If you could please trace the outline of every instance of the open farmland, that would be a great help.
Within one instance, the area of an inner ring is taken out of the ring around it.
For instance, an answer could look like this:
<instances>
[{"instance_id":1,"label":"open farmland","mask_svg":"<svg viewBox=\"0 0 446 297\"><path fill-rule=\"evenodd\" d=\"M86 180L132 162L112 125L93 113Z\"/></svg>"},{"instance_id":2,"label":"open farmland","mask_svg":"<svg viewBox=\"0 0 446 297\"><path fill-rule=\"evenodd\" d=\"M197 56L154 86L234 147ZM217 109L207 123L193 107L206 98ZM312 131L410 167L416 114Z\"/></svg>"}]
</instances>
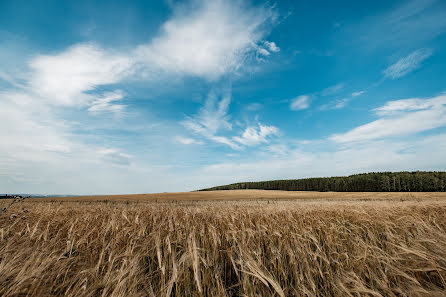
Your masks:
<instances>
[{"instance_id":1,"label":"open farmland","mask_svg":"<svg viewBox=\"0 0 446 297\"><path fill-rule=\"evenodd\" d=\"M86 202L99 201L122 202L155 202L178 201L209 201L214 202L218 200L226 201L237 200L235 201L258 200L293 200L306 201L304 200L315 201L354 201L387 200L391 201L400 200L432 201L439 200L446 200L446 192L327 192L305 191L290 191L268 190L221 190L219 191L212 191L202 192L198 191L192 192L165 193L147 194L119 195L106 195L88 196L49 198L38 198L27 200L38 202L47 201Z\"/></svg>"},{"instance_id":2,"label":"open farmland","mask_svg":"<svg viewBox=\"0 0 446 297\"><path fill-rule=\"evenodd\" d=\"M32 199L11 204L11 200L0 200L1 208L7 207L0 217L0 296L266 296L446 296L446 193L371 193L293 192L245 190L241 191L227 191Z\"/></svg>"}]
</instances>

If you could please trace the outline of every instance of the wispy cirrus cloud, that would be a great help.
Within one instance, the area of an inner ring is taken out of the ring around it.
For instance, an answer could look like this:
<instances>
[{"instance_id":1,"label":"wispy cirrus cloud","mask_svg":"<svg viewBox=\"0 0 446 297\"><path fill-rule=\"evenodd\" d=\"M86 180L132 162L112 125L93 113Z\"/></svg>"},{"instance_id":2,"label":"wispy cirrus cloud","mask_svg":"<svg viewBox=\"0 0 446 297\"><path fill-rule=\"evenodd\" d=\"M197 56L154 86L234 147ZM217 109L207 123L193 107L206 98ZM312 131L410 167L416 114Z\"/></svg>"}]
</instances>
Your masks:
<instances>
[{"instance_id":1,"label":"wispy cirrus cloud","mask_svg":"<svg viewBox=\"0 0 446 297\"><path fill-rule=\"evenodd\" d=\"M345 143L367 141L392 137L397 137L409 135L445 126L446 124L446 93L435 97L424 99L406 99L391 101L387 102L384 106L379 107L374 110L381 118L355 128L345 133L332 135L330 139L338 143Z\"/></svg>"},{"instance_id":2,"label":"wispy cirrus cloud","mask_svg":"<svg viewBox=\"0 0 446 297\"><path fill-rule=\"evenodd\" d=\"M228 114L228 111L231 100L231 96L229 92L225 92L225 93L219 101L217 94L213 91L209 93L204 105L195 116L189 117L184 121L182 122L185 127L199 133L212 135L221 130L232 130L232 125L229 121L230 118Z\"/></svg>"},{"instance_id":3,"label":"wispy cirrus cloud","mask_svg":"<svg viewBox=\"0 0 446 297\"><path fill-rule=\"evenodd\" d=\"M396 79L402 77L411 72L421 67L421 63L432 55L433 51L430 49L419 49L400 59L396 62L383 71L384 77L392 79Z\"/></svg>"},{"instance_id":4,"label":"wispy cirrus cloud","mask_svg":"<svg viewBox=\"0 0 446 297\"><path fill-rule=\"evenodd\" d=\"M290 107L290 109L294 111L303 110L309 108L311 102L311 98L310 95L301 95L291 100Z\"/></svg>"},{"instance_id":5,"label":"wispy cirrus cloud","mask_svg":"<svg viewBox=\"0 0 446 297\"><path fill-rule=\"evenodd\" d=\"M229 1L217 0L215 1L194 1L190 4L177 6L171 19L163 24L160 34L147 45L141 45L136 51L137 58L151 70L174 74L195 76L213 80L217 79L223 75L236 72L250 59L250 55L255 55L258 51L267 57L272 52L278 52L279 48L274 42L262 41L268 31L268 26L274 21L276 14L272 8L264 6L255 7L240 1Z\"/></svg>"},{"instance_id":6,"label":"wispy cirrus cloud","mask_svg":"<svg viewBox=\"0 0 446 297\"><path fill-rule=\"evenodd\" d=\"M343 83L338 83L338 84L328 87L323 90L319 92L321 96L327 96L334 95L340 92L345 88L345 84Z\"/></svg>"},{"instance_id":7,"label":"wispy cirrus cloud","mask_svg":"<svg viewBox=\"0 0 446 297\"><path fill-rule=\"evenodd\" d=\"M344 98L334 100L328 103L321 106L320 108L321 110L340 109L344 108L349 102L362 95L367 91L364 90L360 90L362 91L358 91L352 92L349 96L343 97Z\"/></svg>"},{"instance_id":8,"label":"wispy cirrus cloud","mask_svg":"<svg viewBox=\"0 0 446 297\"><path fill-rule=\"evenodd\" d=\"M202 106L197 114L193 116L189 116L183 121L181 123L185 128L195 133L215 142L227 145L234 149L240 149L240 146L228 138L226 137L217 135L218 132L232 130L232 125L230 122L230 118L228 114L229 107L231 100L231 95L229 91L224 92L220 100L216 91L210 91L203 107Z\"/></svg>"},{"instance_id":9,"label":"wispy cirrus cloud","mask_svg":"<svg viewBox=\"0 0 446 297\"><path fill-rule=\"evenodd\" d=\"M364 18L361 23L343 30L347 39L361 45L367 50L372 50L378 48L399 46L397 47L417 47L422 46L428 41L442 34L446 31L446 11L444 8L444 2L440 0L409 0L407 1L401 1L393 5L389 10Z\"/></svg>"},{"instance_id":10,"label":"wispy cirrus cloud","mask_svg":"<svg viewBox=\"0 0 446 297\"><path fill-rule=\"evenodd\" d=\"M114 103L122 100L124 97L122 91L118 91L105 93L100 97L91 102L89 109L88 107L88 112L95 115L102 114L111 114L119 116L123 114L126 107L126 105L122 104Z\"/></svg>"},{"instance_id":11,"label":"wispy cirrus cloud","mask_svg":"<svg viewBox=\"0 0 446 297\"><path fill-rule=\"evenodd\" d=\"M328 87L320 91L315 92L310 94L301 95L294 98L289 101L291 101L290 105L290 109L295 111L302 110L309 108L313 101L314 101L321 97L325 97L334 95L338 94L343 91L345 87L344 83L338 83ZM320 109L326 109L327 105L323 105Z\"/></svg>"},{"instance_id":12,"label":"wispy cirrus cloud","mask_svg":"<svg viewBox=\"0 0 446 297\"><path fill-rule=\"evenodd\" d=\"M187 117L181 124L187 129L211 141L229 146L231 148L237 150L243 149L244 146L253 146L268 142L268 137L278 134L278 129L273 126L264 125L260 123L256 126L247 126L240 136L227 135L233 129L233 125L230 120L228 113L231 100L231 95L228 90L223 92L220 100L217 92L213 91L209 93L204 105L196 115Z\"/></svg>"},{"instance_id":13,"label":"wispy cirrus cloud","mask_svg":"<svg viewBox=\"0 0 446 297\"><path fill-rule=\"evenodd\" d=\"M178 135L173 138L173 139L174 142L179 143L184 145L201 144L202 144L202 142L197 140L193 138L181 136L182 135Z\"/></svg>"},{"instance_id":14,"label":"wispy cirrus cloud","mask_svg":"<svg viewBox=\"0 0 446 297\"><path fill-rule=\"evenodd\" d=\"M435 108L440 108L446 104L446 94L444 93L440 95L429 99L416 98L406 99L397 100L388 102L384 105L373 110L378 114L382 116L399 114L403 112L410 112L419 110L423 110Z\"/></svg>"}]
</instances>

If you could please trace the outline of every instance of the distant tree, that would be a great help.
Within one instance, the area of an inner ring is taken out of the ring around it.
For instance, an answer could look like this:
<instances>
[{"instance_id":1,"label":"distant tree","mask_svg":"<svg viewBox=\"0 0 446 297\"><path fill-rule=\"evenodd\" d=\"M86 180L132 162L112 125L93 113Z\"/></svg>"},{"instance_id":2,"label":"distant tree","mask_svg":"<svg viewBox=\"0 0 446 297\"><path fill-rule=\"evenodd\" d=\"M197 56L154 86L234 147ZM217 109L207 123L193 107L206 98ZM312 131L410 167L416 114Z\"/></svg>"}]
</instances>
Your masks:
<instances>
[{"instance_id":1,"label":"distant tree","mask_svg":"<svg viewBox=\"0 0 446 297\"><path fill-rule=\"evenodd\" d=\"M417 171L413 172L373 172L340 177L312 178L288 180L279 180L255 182L249 182L237 183L205 189L205 191L214 190L254 189L276 190L299 191L340 191L344 192L361 191L384 191L388 192L392 191L396 192L413 191L437 191L442 192L446 191L446 172L430 172Z\"/></svg>"}]
</instances>

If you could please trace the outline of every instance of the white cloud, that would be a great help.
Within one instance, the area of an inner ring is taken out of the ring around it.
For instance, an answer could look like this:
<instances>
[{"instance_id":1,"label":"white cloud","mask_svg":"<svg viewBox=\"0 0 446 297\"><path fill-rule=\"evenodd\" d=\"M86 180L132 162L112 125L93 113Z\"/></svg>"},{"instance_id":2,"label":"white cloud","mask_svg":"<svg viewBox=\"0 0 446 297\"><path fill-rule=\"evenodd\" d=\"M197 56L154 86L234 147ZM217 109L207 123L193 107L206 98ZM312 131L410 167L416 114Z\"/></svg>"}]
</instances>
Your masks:
<instances>
[{"instance_id":1,"label":"white cloud","mask_svg":"<svg viewBox=\"0 0 446 297\"><path fill-rule=\"evenodd\" d=\"M336 94L340 92L344 89L344 84L342 83L338 83L338 84L331 86L321 91L320 94L323 96L327 96Z\"/></svg>"},{"instance_id":2,"label":"white cloud","mask_svg":"<svg viewBox=\"0 0 446 297\"><path fill-rule=\"evenodd\" d=\"M383 71L384 77L395 79L402 77L416 69L420 67L422 62L431 56L433 52L431 49L420 49L413 52L407 56L398 60L398 61Z\"/></svg>"},{"instance_id":3,"label":"white cloud","mask_svg":"<svg viewBox=\"0 0 446 297\"><path fill-rule=\"evenodd\" d=\"M0 155L7 156L11 156L19 154L22 152L30 151L30 159L35 152L50 151L70 151L73 144L69 139L70 135L66 128L68 124L62 119L56 117L50 112L46 106L38 105L33 104L34 98L26 94L11 92L0 93L0 128Z\"/></svg>"},{"instance_id":4,"label":"white cloud","mask_svg":"<svg viewBox=\"0 0 446 297\"><path fill-rule=\"evenodd\" d=\"M309 107L311 102L317 99L322 97L333 96L337 95L342 92L345 88L344 83L339 83L334 85L333 85L322 90L309 94L300 96L292 100L290 107L291 110L300 110L305 109ZM351 94L351 96L345 97L341 99L337 99L320 106L319 108L320 110L335 109L339 109L344 107L350 101L355 97L359 96L366 91L359 91Z\"/></svg>"},{"instance_id":5,"label":"white cloud","mask_svg":"<svg viewBox=\"0 0 446 297\"><path fill-rule=\"evenodd\" d=\"M226 145L235 150L239 150L243 148L228 138L227 137L212 135L208 137L211 140L218 143Z\"/></svg>"},{"instance_id":6,"label":"white cloud","mask_svg":"<svg viewBox=\"0 0 446 297\"><path fill-rule=\"evenodd\" d=\"M386 138L394 136L403 136L429 130L436 128L441 127L446 125L446 95L442 95L428 99L406 99L387 102L384 106L374 109L381 118L364 125L355 128L343 134L336 134L331 137L331 140L341 143L365 141L376 139Z\"/></svg>"},{"instance_id":7,"label":"white cloud","mask_svg":"<svg viewBox=\"0 0 446 297\"><path fill-rule=\"evenodd\" d=\"M265 57L270 56L271 53L276 53L280 51L280 48L273 42L265 41L263 44L263 48L262 46L258 46L257 51L257 53ZM257 59L263 61L262 57Z\"/></svg>"},{"instance_id":8,"label":"white cloud","mask_svg":"<svg viewBox=\"0 0 446 297\"><path fill-rule=\"evenodd\" d=\"M351 95L351 97L356 97L361 95L365 93L365 91L356 91L358 92L353 92Z\"/></svg>"},{"instance_id":9,"label":"white cloud","mask_svg":"<svg viewBox=\"0 0 446 297\"><path fill-rule=\"evenodd\" d=\"M217 94L215 92L211 92L206 99L205 104L200 110L198 114L193 117L189 117L184 121L182 123L185 127L196 132L203 134L212 135L216 134L220 130L232 130L232 125L229 121L228 111L231 100L230 92L228 92L222 96L221 100L218 100Z\"/></svg>"},{"instance_id":10,"label":"white cloud","mask_svg":"<svg viewBox=\"0 0 446 297\"><path fill-rule=\"evenodd\" d=\"M264 44L267 49L272 52L279 52L280 50L280 48L274 43L276 42L271 42L265 41Z\"/></svg>"},{"instance_id":11,"label":"white cloud","mask_svg":"<svg viewBox=\"0 0 446 297\"><path fill-rule=\"evenodd\" d=\"M268 142L267 137L278 134L278 129L273 126L263 125L259 122L258 127L249 126L243 131L241 136L222 136L221 133L225 131L228 132L232 130L233 126L231 122L228 113L231 97L229 92L223 93L221 100L218 100L217 94L213 91L208 96L203 107L199 111L197 114L191 117L188 117L180 123L187 129L214 142L226 145L233 149L238 150L242 149L245 146L254 146L259 144Z\"/></svg>"},{"instance_id":12,"label":"white cloud","mask_svg":"<svg viewBox=\"0 0 446 297\"><path fill-rule=\"evenodd\" d=\"M105 148L107 149L102 149L97 151L97 154L107 161L113 163L121 165L129 165L130 163L131 156L125 153L123 153L119 150L114 148Z\"/></svg>"},{"instance_id":13,"label":"white cloud","mask_svg":"<svg viewBox=\"0 0 446 297\"><path fill-rule=\"evenodd\" d=\"M310 105L311 100L310 96L306 95L301 95L292 100L291 104L290 105L290 109L295 111L300 110L307 109Z\"/></svg>"},{"instance_id":14,"label":"white cloud","mask_svg":"<svg viewBox=\"0 0 446 297\"><path fill-rule=\"evenodd\" d=\"M93 91L99 86L117 83L130 73L133 63L129 57L122 55L109 53L91 44L78 44L59 54L38 56L29 63L32 72L29 78L28 85L28 90L47 103L56 105L75 106L80 106L87 105L98 98L86 92Z\"/></svg>"},{"instance_id":15,"label":"white cloud","mask_svg":"<svg viewBox=\"0 0 446 297\"><path fill-rule=\"evenodd\" d=\"M270 54L270 52L263 48L259 48L258 51L258 53L264 56L269 56Z\"/></svg>"},{"instance_id":16,"label":"white cloud","mask_svg":"<svg viewBox=\"0 0 446 297\"><path fill-rule=\"evenodd\" d=\"M234 140L239 143L248 146L252 146L268 142L267 137L270 136L275 135L278 133L278 129L276 127L263 125L259 123L258 128L256 127L250 126L246 128L241 137L233 137Z\"/></svg>"},{"instance_id":17,"label":"white cloud","mask_svg":"<svg viewBox=\"0 0 446 297\"><path fill-rule=\"evenodd\" d=\"M178 135L173 138L174 142L179 143L185 145L197 144L201 144L201 142L200 142L195 139L182 136Z\"/></svg>"},{"instance_id":18,"label":"white cloud","mask_svg":"<svg viewBox=\"0 0 446 297\"><path fill-rule=\"evenodd\" d=\"M17 80L14 76L6 73L2 71L0 71L0 81L2 80L6 82L12 86L14 87L18 87L19 88L24 86L18 81Z\"/></svg>"},{"instance_id":19,"label":"white cloud","mask_svg":"<svg viewBox=\"0 0 446 297\"><path fill-rule=\"evenodd\" d=\"M103 185L98 185L98 180L114 174L113 166L129 166L129 155L103 144L109 148L98 148L93 144L88 144L82 141L73 132L74 123L64 119L46 105L35 103L36 98L23 93L7 92L0 92L0 103L0 187L9 192L78 193L116 191L111 188L106 189L109 185L105 179ZM95 138L99 135L96 131Z\"/></svg>"},{"instance_id":20,"label":"white cloud","mask_svg":"<svg viewBox=\"0 0 446 297\"><path fill-rule=\"evenodd\" d=\"M424 99L416 98L406 99L391 101L387 102L384 106L374 109L375 112L380 115L390 115L402 112L421 110L432 108L440 107L446 104L446 94L443 93L442 95L428 99Z\"/></svg>"},{"instance_id":21,"label":"white cloud","mask_svg":"<svg viewBox=\"0 0 446 297\"><path fill-rule=\"evenodd\" d=\"M285 144L272 144L274 145L270 145L264 149L266 151L268 156L285 156L289 154L290 150Z\"/></svg>"},{"instance_id":22,"label":"white cloud","mask_svg":"<svg viewBox=\"0 0 446 297\"><path fill-rule=\"evenodd\" d=\"M353 92L349 97L345 97L340 99L335 100L327 104L321 106L320 108L321 110L336 109L341 109L345 107L349 102L365 93L365 91L355 91L357 92Z\"/></svg>"},{"instance_id":23,"label":"white cloud","mask_svg":"<svg viewBox=\"0 0 446 297\"><path fill-rule=\"evenodd\" d=\"M405 2L394 10L386 14L387 18L388 18L387 23L392 24L397 24L404 21L423 12L438 0L412 0Z\"/></svg>"},{"instance_id":24,"label":"white cloud","mask_svg":"<svg viewBox=\"0 0 446 297\"><path fill-rule=\"evenodd\" d=\"M183 121L181 123L185 128L210 140L227 145L234 149L238 149L241 147L226 137L216 135L217 133L226 130L232 130L232 125L229 121L228 111L231 100L230 92L226 92L219 101L216 92L211 92L206 99L205 104L195 116L188 117Z\"/></svg>"},{"instance_id":25,"label":"white cloud","mask_svg":"<svg viewBox=\"0 0 446 297\"><path fill-rule=\"evenodd\" d=\"M126 106L122 104L116 104L113 102L122 100L124 97L122 91L116 91L114 92L108 92L103 95L103 97L98 98L94 101L93 101L87 111L95 115L100 114L107 113L111 113L117 115L122 115Z\"/></svg>"},{"instance_id":26,"label":"white cloud","mask_svg":"<svg viewBox=\"0 0 446 297\"><path fill-rule=\"evenodd\" d=\"M333 105L333 109L339 109L344 108L351 99L351 97L345 97L347 98L340 99L336 101L334 107Z\"/></svg>"},{"instance_id":27,"label":"white cloud","mask_svg":"<svg viewBox=\"0 0 446 297\"><path fill-rule=\"evenodd\" d=\"M243 64L251 53L256 51L259 43L266 34L264 26L273 19L274 14L271 9L266 9L262 7L251 7L239 1L225 1L221 0L209 1L193 1L192 5L178 6L172 18L163 24L161 34L155 38L147 45L140 46L137 51L137 57L151 69L174 73L203 77L212 80L216 79L227 73L237 71Z\"/></svg>"}]
</instances>

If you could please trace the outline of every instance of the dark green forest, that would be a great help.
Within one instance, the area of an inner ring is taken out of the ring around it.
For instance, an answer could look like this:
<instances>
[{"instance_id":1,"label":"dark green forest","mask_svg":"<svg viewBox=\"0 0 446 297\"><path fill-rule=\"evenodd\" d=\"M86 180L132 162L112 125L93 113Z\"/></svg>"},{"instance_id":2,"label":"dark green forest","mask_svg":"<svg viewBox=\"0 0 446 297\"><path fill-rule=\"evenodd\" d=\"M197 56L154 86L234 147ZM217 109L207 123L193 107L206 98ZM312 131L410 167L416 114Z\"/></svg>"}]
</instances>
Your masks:
<instances>
[{"instance_id":1,"label":"dark green forest","mask_svg":"<svg viewBox=\"0 0 446 297\"><path fill-rule=\"evenodd\" d=\"M224 190L253 189L275 190L298 191L325 191L348 192L442 192L446 191L446 172L432 172L416 171L414 172L374 172L338 177L309 178L289 180L278 180L254 182L243 182L209 188L200 190L201 191Z\"/></svg>"}]
</instances>

